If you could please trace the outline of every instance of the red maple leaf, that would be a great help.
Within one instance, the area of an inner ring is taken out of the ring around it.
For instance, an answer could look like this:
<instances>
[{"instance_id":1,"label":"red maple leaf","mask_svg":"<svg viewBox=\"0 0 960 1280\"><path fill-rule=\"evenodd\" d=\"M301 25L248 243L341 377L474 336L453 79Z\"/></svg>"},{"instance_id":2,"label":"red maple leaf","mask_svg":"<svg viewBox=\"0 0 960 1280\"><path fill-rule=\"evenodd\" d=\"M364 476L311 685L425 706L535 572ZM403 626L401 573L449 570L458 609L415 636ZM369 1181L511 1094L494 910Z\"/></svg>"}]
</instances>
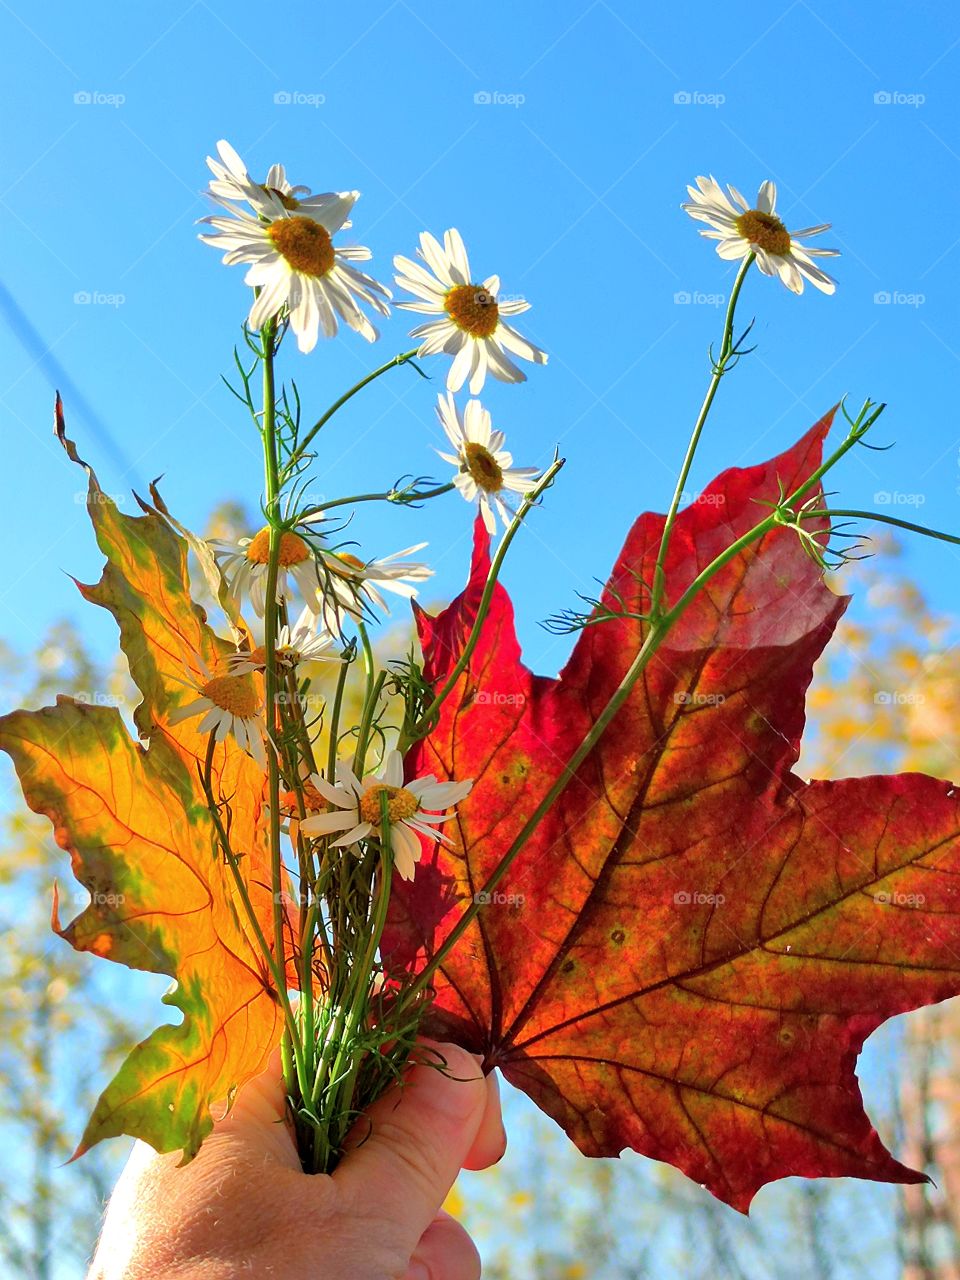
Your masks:
<instances>
[{"instance_id":1,"label":"red maple leaf","mask_svg":"<svg viewBox=\"0 0 960 1280\"><path fill-rule=\"evenodd\" d=\"M681 617L604 735L438 971L428 1029L478 1052L557 1120L585 1154L614 1156L627 1147L672 1164L744 1211L761 1185L783 1176L849 1176L906 1183L924 1180L889 1155L864 1112L854 1064L866 1037L889 1017L960 992L960 795L950 784L917 774L807 783L794 774L812 669L845 608L791 530L779 527L730 561ZM413 884L398 886L387 948L394 966L418 971L456 925L603 709L641 645L646 625L628 616L586 627L559 679L533 676L521 663L510 600L498 586L478 645L430 735L409 753L408 772L476 780L449 833L454 847L429 850ZM765 465L723 473L677 520L666 566L667 605L674 603L709 562L768 513L764 506L801 483L817 468L831 413L790 450ZM467 590L436 618L418 615L427 678L439 686L462 652L488 571L488 539L478 521L472 570ZM603 598L609 608L642 614L665 521L649 513L635 522Z\"/></svg>"}]
</instances>

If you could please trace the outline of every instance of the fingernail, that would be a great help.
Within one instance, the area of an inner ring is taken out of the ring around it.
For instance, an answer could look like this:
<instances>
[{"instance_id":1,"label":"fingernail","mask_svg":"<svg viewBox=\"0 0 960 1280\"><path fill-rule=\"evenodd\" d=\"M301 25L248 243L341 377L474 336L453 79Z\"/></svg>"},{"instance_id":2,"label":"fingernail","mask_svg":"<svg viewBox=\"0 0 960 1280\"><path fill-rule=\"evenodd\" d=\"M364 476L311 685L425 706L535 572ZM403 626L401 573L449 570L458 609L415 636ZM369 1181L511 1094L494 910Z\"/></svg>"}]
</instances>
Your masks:
<instances>
[{"instance_id":1,"label":"fingernail","mask_svg":"<svg viewBox=\"0 0 960 1280\"><path fill-rule=\"evenodd\" d=\"M430 1269L422 1262L412 1260L407 1271L406 1280L432 1280Z\"/></svg>"}]
</instances>

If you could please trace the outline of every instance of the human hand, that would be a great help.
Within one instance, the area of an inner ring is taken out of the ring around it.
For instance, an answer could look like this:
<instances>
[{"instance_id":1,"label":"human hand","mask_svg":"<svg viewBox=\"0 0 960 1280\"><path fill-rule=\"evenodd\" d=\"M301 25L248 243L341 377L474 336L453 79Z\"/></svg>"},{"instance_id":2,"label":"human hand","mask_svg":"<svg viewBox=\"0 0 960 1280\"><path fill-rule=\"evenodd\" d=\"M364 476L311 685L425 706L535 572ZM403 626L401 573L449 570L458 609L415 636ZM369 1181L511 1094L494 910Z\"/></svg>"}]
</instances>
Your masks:
<instances>
[{"instance_id":1,"label":"human hand","mask_svg":"<svg viewBox=\"0 0 960 1280\"><path fill-rule=\"evenodd\" d=\"M412 1067L402 1088L390 1091L372 1107L354 1131L352 1147L331 1176L303 1174L283 1115L284 1097L277 1067L245 1085L228 1115L218 1123L191 1164L179 1169L177 1153L161 1156L138 1141L112 1195L89 1280L232 1280L236 1277L294 1280L478 1280L480 1257L466 1230L440 1208L460 1169L484 1169L501 1158L506 1144L495 1077L482 1078L476 1058L453 1045L435 1045L447 1063L443 1071L425 1064Z\"/></svg>"}]
</instances>

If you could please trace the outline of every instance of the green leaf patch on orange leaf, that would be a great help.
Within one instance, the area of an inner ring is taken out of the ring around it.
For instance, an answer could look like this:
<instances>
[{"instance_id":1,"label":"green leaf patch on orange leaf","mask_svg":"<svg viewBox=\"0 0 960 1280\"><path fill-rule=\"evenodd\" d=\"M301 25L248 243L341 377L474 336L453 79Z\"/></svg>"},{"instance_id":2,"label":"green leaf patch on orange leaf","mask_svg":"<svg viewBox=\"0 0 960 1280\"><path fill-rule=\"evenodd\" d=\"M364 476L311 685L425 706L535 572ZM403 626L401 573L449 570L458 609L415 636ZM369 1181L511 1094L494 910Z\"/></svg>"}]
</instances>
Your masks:
<instances>
[{"instance_id":1,"label":"green leaf patch on orange leaf","mask_svg":"<svg viewBox=\"0 0 960 1280\"><path fill-rule=\"evenodd\" d=\"M0 747L12 756L29 807L51 818L58 843L70 853L74 875L92 894L89 905L63 929L54 903L54 927L73 946L136 968L170 975L176 981L164 1001L182 1012L180 1024L160 1026L131 1053L101 1097L83 1135L77 1155L102 1139L124 1133L141 1138L162 1152L181 1148L189 1159L212 1126L210 1107L262 1070L281 1033L281 1013L273 981L218 845L199 777L208 738L197 733L197 718L170 726L170 713L197 695L184 681L197 653L214 672L228 646L214 635L189 593L186 544L157 511L143 504L142 517L123 515L89 472L88 508L107 563L99 584L79 587L86 598L108 609L115 616L131 674L143 697L134 717L143 745L133 740L117 708L65 697L37 712L18 711L0 719ZM265 934L270 938L271 894L262 809L263 773L229 736L214 752L212 779L254 909ZM74 461L81 462L69 441L63 440Z\"/></svg>"},{"instance_id":2,"label":"green leaf patch on orange leaf","mask_svg":"<svg viewBox=\"0 0 960 1280\"><path fill-rule=\"evenodd\" d=\"M845 607L790 530L779 528L728 564L689 607L604 735L439 971L428 1031L463 1043L532 1097L589 1156L617 1155L627 1147L674 1165L743 1211L761 1185L783 1176L850 1176L904 1183L924 1180L888 1154L864 1110L854 1067L865 1038L887 1018L960 992L960 791L920 774L807 783L793 773L804 723L804 699L814 665ZM479 643L432 733L407 758L408 774L475 779L473 791L447 829L454 847L429 849L412 885L397 885L387 945L394 967L417 971L457 923L601 712L643 641L644 624L624 617L585 628L559 679L535 677L522 664L507 592L498 588ZM725 472L678 518L666 567L668 604L720 552L817 467L832 413L790 450L765 465ZM439 683L455 664L474 617L489 563L488 538L478 523L471 583L436 619L418 614L427 678ZM632 528L606 588L606 604L642 613L664 519L645 514Z\"/></svg>"}]
</instances>

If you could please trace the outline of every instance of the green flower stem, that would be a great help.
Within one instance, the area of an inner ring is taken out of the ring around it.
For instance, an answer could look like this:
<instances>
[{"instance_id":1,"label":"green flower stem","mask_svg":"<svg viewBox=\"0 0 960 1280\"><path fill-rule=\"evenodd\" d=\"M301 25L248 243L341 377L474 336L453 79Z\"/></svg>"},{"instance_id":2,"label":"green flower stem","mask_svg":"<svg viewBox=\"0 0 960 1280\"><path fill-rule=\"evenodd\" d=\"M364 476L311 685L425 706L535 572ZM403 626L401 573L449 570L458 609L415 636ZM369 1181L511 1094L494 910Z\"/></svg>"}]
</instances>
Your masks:
<instances>
[{"instance_id":1,"label":"green flower stem","mask_svg":"<svg viewBox=\"0 0 960 1280\"><path fill-rule=\"evenodd\" d=\"M719 356L713 363L712 377L691 435L664 526L653 578L650 614L656 617L662 604L665 581L665 566L674 524L686 487L696 451L717 391L731 359L735 354L734 327L735 313L741 290L748 271L756 256L751 253L743 261L738 271L727 307Z\"/></svg>"},{"instance_id":2,"label":"green flower stem","mask_svg":"<svg viewBox=\"0 0 960 1280\"><path fill-rule=\"evenodd\" d=\"M311 888L309 902L301 930L301 969L299 977L301 996L300 1007L303 1031L302 1041L310 1054L315 1043L315 1015L313 995L313 941L316 930L319 904L315 893ZM302 1074L298 1072L302 1095L303 1085L308 1083L306 1068ZM301 895L304 889L301 881Z\"/></svg>"},{"instance_id":3,"label":"green flower stem","mask_svg":"<svg viewBox=\"0 0 960 1280\"><path fill-rule=\"evenodd\" d=\"M411 743L428 733L430 723L454 687L468 663L479 640L503 563L511 543L529 510L552 483L566 461L558 457L546 471L534 489L525 496L521 505L504 534L496 553L493 557L474 622L460 658L452 670L446 682L430 703L411 732L402 735L399 746L404 753Z\"/></svg>"},{"instance_id":4,"label":"green flower stem","mask_svg":"<svg viewBox=\"0 0 960 1280\"><path fill-rule=\"evenodd\" d=\"M330 1113L348 1123L356 1110L353 1096L361 1063L358 1042L368 1015L370 984L382 935L386 922L393 868L390 838L389 795L384 790L380 794L380 866L377 872L374 911L362 959L352 969L353 991L350 1009L330 1072L331 1083L336 1091L336 1102ZM338 1146L344 1135L338 1135Z\"/></svg>"},{"instance_id":5,"label":"green flower stem","mask_svg":"<svg viewBox=\"0 0 960 1280\"><path fill-rule=\"evenodd\" d=\"M286 960L285 956L283 874L280 817L280 778L277 754L279 735L277 699L278 688L276 662L277 611L276 600L282 529L279 522L280 485L276 425L276 399L274 366L276 321L269 321L261 330L263 373L263 406L261 432L264 452L265 478L265 512L269 527L269 553L267 569L264 648L265 662L269 825L274 948L278 966L286 989ZM295 1091L294 1060L296 1064L296 1076L303 1082L303 1044L287 1030L281 1046L284 1078L288 1094L293 1096ZM312 984L302 995L302 1000L312 1001Z\"/></svg>"},{"instance_id":6,"label":"green flower stem","mask_svg":"<svg viewBox=\"0 0 960 1280\"><path fill-rule=\"evenodd\" d=\"M334 786L336 779L336 767L338 755L339 724L346 683L352 659L347 659L345 651L338 678L330 714L327 768L327 780Z\"/></svg>"},{"instance_id":7,"label":"green flower stem","mask_svg":"<svg viewBox=\"0 0 960 1280\"><path fill-rule=\"evenodd\" d=\"M357 628L363 650L366 684L364 700L353 763L353 770L358 778L362 778L364 770L370 732L377 704L388 674L384 671L377 673L375 658L366 626L358 620Z\"/></svg>"},{"instance_id":8,"label":"green flower stem","mask_svg":"<svg viewBox=\"0 0 960 1280\"><path fill-rule=\"evenodd\" d=\"M771 514L739 538L702 570L672 608L652 621L639 651L604 709L565 766L563 771L523 827L495 870L431 959L403 993L401 1003L407 1005L425 990L433 974L456 945L482 909L482 899L493 892L540 823L575 776L577 770L596 745L673 627L692 601L717 573L746 548L777 527L791 524L796 520L795 504L858 443L879 415L879 411L872 413L868 402L843 442L812 475L777 506Z\"/></svg>"},{"instance_id":9,"label":"green flower stem","mask_svg":"<svg viewBox=\"0 0 960 1280\"><path fill-rule=\"evenodd\" d=\"M399 505L408 505L431 499L451 492L456 486L451 482L423 491L415 491L408 493L404 490L393 489L383 492L362 494L333 500L307 508L300 515L301 520L337 507L375 501L384 501Z\"/></svg>"},{"instance_id":10,"label":"green flower stem","mask_svg":"<svg viewBox=\"0 0 960 1280\"><path fill-rule=\"evenodd\" d=\"M209 812L213 821L224 860L232 872L236 889L244 908L249 923L277 987L277 997L283 1011L288 1035L295 1036L297 1028L296 1020L289 998L284 975L265 937L238 865L238 860L231 848L228 836L220 819L219 806L212 787L212 763L216 742L215 735L212 731L209 736L202 779Z\"/></svg>"},{"instance_id":11,"label":"green flower stem","mask_svg":"<svg viewBox=\"0 0 960 1280\"><path fill-rule=\"evenodd\" d=\"M830 509L810 509L802 513L801 519L824 518L841 518L860 519L879 522L935 539L960 546L960 537L874 511L828 508Z\"/></svg>"},{"instance_id":12,"label":"green flower stem","mask_svg":"<svg viewBox=\"0 0 960 1280\"><path fill-rule=\"evenodd\" d=\"M304 438L298 442L285 467L285 471L288 475L302 458L309 445L330 419L357 393L389 370L400 367L410 361L417 355L417 348L398 355L363 378L332 404L310 429Z\"/></svg>"}]
</instances>

